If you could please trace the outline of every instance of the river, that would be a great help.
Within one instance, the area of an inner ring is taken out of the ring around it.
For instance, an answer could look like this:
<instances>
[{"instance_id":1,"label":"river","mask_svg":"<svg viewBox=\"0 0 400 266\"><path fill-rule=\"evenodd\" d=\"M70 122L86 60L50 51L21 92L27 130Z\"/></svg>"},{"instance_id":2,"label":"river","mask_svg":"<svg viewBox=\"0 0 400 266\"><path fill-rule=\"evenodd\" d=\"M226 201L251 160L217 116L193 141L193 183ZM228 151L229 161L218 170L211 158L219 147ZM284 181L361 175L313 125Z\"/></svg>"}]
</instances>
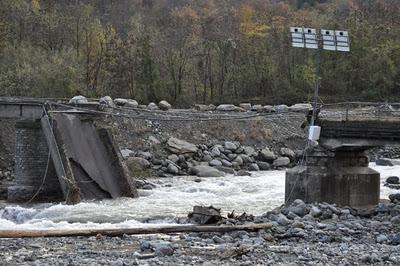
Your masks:
<instances>
[{"instance_id":1,"label":"river","mask_svg":"<svg viewBox=\"0 0 400 266\"><path fill-rule=\"evenodd\" d=\"M158 185L152 190L140 190L140 197L136 199L126 198L81 203L76 205L54 204L38 204L28 207L24 207L10 204L0 211L0 229L50 229L83 228L118 228L148 226L176 223L176 217L186 217L194 205L211 205L221 209L224 215L234 210L238 213L245 212L249 214L259 215L282 204L284 200L285 171L266 171L264 172L253 172L251 177L247 176L234 176L230 175L220 178L203 178L200 183L195 182L195 177L180 177L156 179L152 181ZM400 166L388 167L378 166L371 164L370 166L381 173L381 198L386 199L389 194L397 192L382 185L387 177L393 175L400 176Z\"/></svg>"}]
</instances>

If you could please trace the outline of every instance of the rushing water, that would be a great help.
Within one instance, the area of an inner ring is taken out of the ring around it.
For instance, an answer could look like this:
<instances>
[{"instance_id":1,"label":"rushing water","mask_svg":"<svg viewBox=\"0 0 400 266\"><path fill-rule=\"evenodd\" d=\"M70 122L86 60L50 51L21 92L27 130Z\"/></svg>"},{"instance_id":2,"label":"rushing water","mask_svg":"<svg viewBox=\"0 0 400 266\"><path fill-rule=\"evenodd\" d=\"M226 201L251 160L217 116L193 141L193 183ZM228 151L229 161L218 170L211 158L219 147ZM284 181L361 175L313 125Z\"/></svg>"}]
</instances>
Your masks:
<instances>
[{"instance_id":1,"label":"rushing water","mask_svg":"<svg viewBox=\"0 0 400 266\"><path fill-rule=\"evenodd\" d=\"M126 198L81 203L76 205L52 204L41 204L28 208L15 205L10 205L0 211L0 229L33 229L101 227L105 228L130 227L143 226L144 221L149 226L162 223L174 223L174 217L186 217L194 205L211 205L222 209L223 215L234 210L238 213L245 212L252 214L259 215L282 204L284 200L284 171L253 172L251 176L234 176L230 175L220 178L203 178L200 183L196 183L194 177L182 177L155 179L157 186L154 190L140 190L140 197L136 199ZM381 167L373 165L370 166L381 173L381 198L386 198L395 191L383 186L384 181L389 175L400 175L400 166L390 167Z\"/></svg>"}]
</instances>

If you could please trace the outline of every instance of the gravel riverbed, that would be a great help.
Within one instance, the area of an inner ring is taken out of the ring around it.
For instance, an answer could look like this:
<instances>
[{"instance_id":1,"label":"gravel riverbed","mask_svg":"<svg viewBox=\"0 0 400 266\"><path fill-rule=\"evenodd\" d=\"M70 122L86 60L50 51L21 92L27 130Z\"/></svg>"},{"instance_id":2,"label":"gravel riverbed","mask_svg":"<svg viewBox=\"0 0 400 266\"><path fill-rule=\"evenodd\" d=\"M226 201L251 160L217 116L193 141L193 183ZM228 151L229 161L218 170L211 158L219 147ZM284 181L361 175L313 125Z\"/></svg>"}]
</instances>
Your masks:
<instances>
[{"instance_id":1,"label":"gravel riverbed","mask_svg":"<svg viewBox=\"0 0 400 266\"><path fill-rule=\"evenodd\" d=\"M367 264L382 265L399 265L400 257L400 194L396 194L390 201L386 200L373 209L356 210L349 208L342 208L328 204L305 204L297 199L291 206L278 208L256 217L248 216L244 219L234 218L226 219L221 223L230 224L257 223L273 223L271 229L254 232L239 231L227 233L187 233L168 235L146 235L114 237L106 237L99 235L90 237L15 239L0 239L0 259L3 265L214 265L218 264L227 265L363 265Z\"/></svg>"}]
</instances>

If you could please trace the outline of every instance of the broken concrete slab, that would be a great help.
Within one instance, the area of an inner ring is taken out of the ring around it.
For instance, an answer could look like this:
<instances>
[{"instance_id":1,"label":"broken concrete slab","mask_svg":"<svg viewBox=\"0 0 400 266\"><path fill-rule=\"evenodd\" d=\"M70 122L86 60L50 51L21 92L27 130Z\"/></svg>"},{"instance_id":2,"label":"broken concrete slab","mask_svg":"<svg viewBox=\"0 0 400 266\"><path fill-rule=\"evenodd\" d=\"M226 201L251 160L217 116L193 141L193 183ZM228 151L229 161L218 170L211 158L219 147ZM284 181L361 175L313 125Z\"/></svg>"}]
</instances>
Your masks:
<instances>
[{"instance_id":1,"label":"broken concrete slab","mask_svg":"<svg viewBox=\"0 0 400 266\"><path fill-rule=\"evenodd\" d=\"M55 128L55 133L58 147L60 147L60 154L67 172L66 177L70 176L69 181L69 187L75 187L75 194L79 194L79 199L94 199L115 198L124 196L129 197L137 197L137 192L133 180L130 179L127 169L123 161L122 156L115 144L108 130L104 128L96 128L92 119L70 114L54 114Z\"/></svg>"}]
</instances>

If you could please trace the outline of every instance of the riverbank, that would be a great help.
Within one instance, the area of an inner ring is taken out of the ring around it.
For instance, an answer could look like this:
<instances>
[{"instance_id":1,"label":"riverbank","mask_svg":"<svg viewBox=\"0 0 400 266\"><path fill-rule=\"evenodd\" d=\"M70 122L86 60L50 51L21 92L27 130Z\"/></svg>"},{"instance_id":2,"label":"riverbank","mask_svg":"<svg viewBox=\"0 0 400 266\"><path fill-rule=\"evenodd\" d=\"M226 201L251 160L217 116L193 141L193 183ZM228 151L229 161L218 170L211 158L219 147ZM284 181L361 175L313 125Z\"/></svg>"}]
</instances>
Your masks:
<instances>
[{"instance_id":1,"label":"riverbank","mask_svg":"<svg viewBox=\"0 0 400 266\"><path fill-rule=\"evenodd\" d=\"M293 205L287 208L278 208L261 216L250 218L251 222L272 222L272 229L255 232L238 231L227 233L187 233L168 235L123 236L110 238L99 235L95 237L15 239L0 239L1 252L0 257L3 263L18 265L171 265L286 265L363 265L367 264L398 265L400 261L400 205L398 201L381 203L377 208L362 212L326 204L310 205L297 200ZM234 223L244 223L237 219L229 219Z\"/></svg>"}]
</instances>

